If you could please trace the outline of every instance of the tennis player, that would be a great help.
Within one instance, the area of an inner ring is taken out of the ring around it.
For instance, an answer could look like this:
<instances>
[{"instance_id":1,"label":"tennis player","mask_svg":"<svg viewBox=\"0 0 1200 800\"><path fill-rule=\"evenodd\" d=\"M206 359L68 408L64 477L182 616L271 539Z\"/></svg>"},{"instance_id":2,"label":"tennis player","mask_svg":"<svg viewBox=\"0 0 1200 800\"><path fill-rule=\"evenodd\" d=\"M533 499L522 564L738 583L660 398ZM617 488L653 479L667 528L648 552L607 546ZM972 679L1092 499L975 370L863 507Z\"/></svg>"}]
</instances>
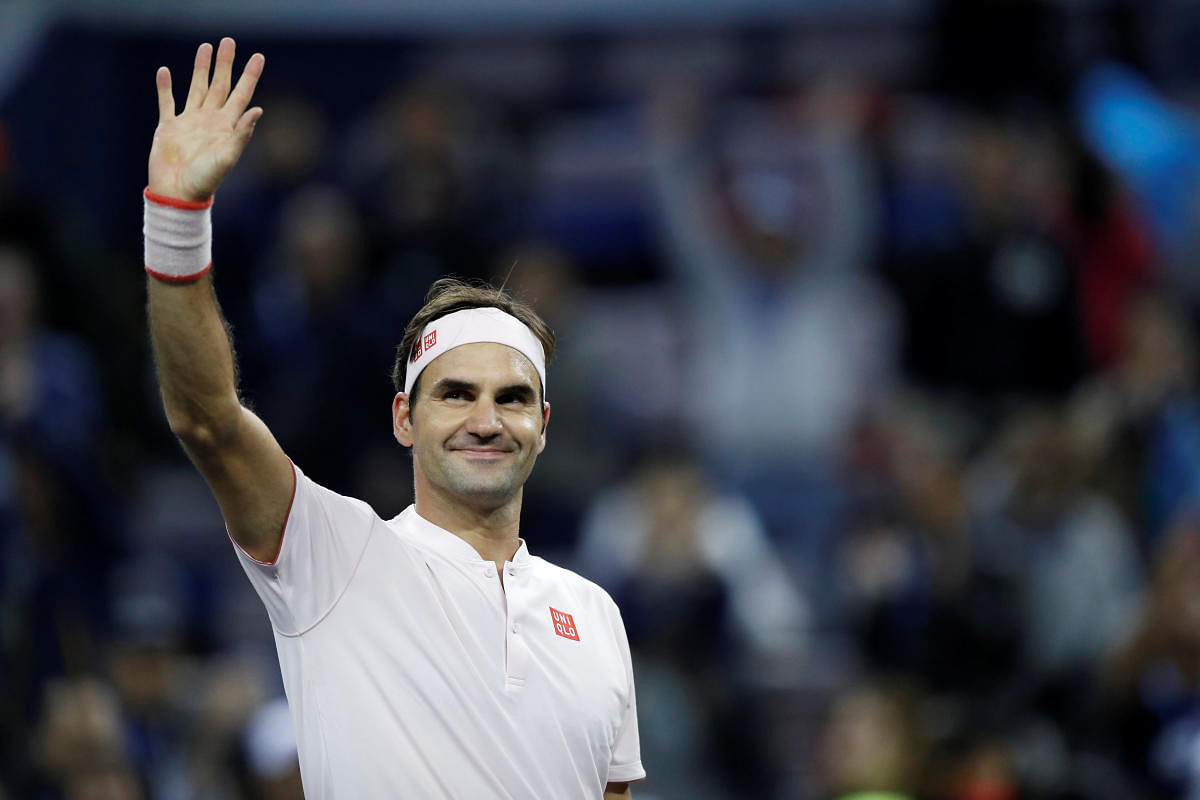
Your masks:
<instances>
[{"instance_id":1,"label":"tennis player","mask_svg":"<svg viewBox=\"0 0 1200 800\"><path fill-rule=\"evenodd\" d=\"M263 110L249 105L265 64L261 53L252 56L233 85L234 41L224 38L214 54L210 44L199 46L184 107L177 113L169 69L157 71L159 119L150 154L144 228L151 337L167 421L218 500L238 557L269 613L296 733L304 789L308 798L514 798L629 798L631 782L643 779L632 668L623 622L611 597L589 581L530 554L518 531L523 485L547 440L546 366L553 352L553 334L532 310L499 291L439 280L403 335L394 370L393 435L413 452L415 504L391 520L380 519L367 504L320 487L291 462L262 421L239 402L231 341L212 289L210 211L214 194L240 156Z\"/></svg>"}]
</instances>

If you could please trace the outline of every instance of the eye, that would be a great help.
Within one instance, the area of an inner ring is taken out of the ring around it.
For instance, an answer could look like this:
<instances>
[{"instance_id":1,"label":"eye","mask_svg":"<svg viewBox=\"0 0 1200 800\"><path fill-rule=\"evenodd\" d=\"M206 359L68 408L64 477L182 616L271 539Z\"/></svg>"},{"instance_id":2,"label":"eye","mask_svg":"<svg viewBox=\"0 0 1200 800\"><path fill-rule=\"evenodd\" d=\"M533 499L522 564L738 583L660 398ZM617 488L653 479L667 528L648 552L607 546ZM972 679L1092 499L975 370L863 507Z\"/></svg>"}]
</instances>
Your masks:
<instances>
[{"instance_id":1,"label":"eye","mask_svg":"<svg viewBox=\"0 0 1200 800\"><path fill-rule=\"evenodd\" d=\"M525 396L519 393L506 393L499 396L498 395L497 402L502 405L516 405L518 406L525 405L527 401Z\"/></svg>"},{"instance_id":2,"label":"eye","mask_svg":"<svg viewBox=\"0 0 1200 800\"><path fill-rule=\"evenodd\" d=\"M445 391L442 397L443 400L467 400L468 398L465 390L457 389Z\"/></svg>"}]
</instances>

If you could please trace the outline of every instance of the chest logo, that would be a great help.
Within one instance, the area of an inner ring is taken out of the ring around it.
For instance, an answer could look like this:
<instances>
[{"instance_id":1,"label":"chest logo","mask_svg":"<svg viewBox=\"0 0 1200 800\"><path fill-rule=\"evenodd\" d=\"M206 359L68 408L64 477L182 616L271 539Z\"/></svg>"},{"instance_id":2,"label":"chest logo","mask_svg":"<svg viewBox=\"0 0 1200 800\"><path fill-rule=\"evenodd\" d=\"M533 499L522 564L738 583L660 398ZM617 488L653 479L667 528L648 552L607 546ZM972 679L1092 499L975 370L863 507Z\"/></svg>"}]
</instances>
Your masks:
<instances>
[{"instance_id":1,"label":"chest logo","mask_svg":"<svg viewBox=\"0 0 1200 800\"><path fill-rule=\"evenodd\" d=\"M576 641L581 641L572 615L550 607L550 610L555 632L559 636Z\"/></svg>"}]
</instances>

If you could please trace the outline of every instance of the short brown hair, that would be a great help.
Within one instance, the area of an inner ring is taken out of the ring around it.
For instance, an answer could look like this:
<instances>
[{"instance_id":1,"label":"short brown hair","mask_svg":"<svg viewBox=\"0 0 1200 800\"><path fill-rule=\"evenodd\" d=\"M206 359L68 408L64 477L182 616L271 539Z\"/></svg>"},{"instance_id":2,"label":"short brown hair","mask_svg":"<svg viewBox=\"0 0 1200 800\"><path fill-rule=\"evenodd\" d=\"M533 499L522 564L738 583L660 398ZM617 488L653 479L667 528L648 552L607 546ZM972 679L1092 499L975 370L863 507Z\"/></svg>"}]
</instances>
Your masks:
<instances>
[{"instance_id":1,"label":"short brown hair","mask_svg":"<svg viewBox=\"0 0 1200 800\"><path fill-rule=\"evenodd\" d=\"M419 338L426 325L439 318L463 309L495 307L509 314L527 326L543 346L547 366L553 357L555 345L555 335L548 325L528 304L516 299L503 290L486 283L470 283L454 278L442 278L433 283L427 293L424 306L414 315L405 329L401 343L397 346L392 375L393 383L397 392L403 392L408 365L411 361ZM411 408L420 380L419 376L414 385L409 402Z\"/></svg>"}]
</instances>

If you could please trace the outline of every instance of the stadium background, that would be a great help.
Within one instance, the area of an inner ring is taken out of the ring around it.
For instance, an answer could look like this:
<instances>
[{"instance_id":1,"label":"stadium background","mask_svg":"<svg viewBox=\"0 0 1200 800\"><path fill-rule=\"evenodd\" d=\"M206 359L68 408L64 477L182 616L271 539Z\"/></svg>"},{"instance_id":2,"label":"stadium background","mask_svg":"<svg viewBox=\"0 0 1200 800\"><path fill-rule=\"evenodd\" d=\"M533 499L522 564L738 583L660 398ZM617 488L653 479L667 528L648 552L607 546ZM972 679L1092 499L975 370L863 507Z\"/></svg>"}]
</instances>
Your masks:
<instances>
[{"instance_id":1,"label":"stadium background","mask_svg":"<svg viewBox=\"0 0 1200 800\"><path fill-rule=\"evenodd\" d=\"M833 798L873 791L923 799L1200 797L1200 420L1196 366L1200 50L1200 3L863 0L852 2L579 2L472 0L436 3L77 2L0 4L0 797L11 798L285 798L299 796L267 619L232 555L214 504L165 427L147 351L139 229L146 156L155 121L153 70L166 63L182 85L196 44L229 35L268 58L256 101L267 113L214 207L216 288L237 340L243 393L310 476L391 516L411 501L410 461L389 437L390 363L400 330L432 279L447 273L505 281L540 307L559 333L561 359L550 369L551 443L528 487L523 532L533 550L600 581L621 603L634 651L646 781L638 798Z\"/></svg>"}]
</instances>

